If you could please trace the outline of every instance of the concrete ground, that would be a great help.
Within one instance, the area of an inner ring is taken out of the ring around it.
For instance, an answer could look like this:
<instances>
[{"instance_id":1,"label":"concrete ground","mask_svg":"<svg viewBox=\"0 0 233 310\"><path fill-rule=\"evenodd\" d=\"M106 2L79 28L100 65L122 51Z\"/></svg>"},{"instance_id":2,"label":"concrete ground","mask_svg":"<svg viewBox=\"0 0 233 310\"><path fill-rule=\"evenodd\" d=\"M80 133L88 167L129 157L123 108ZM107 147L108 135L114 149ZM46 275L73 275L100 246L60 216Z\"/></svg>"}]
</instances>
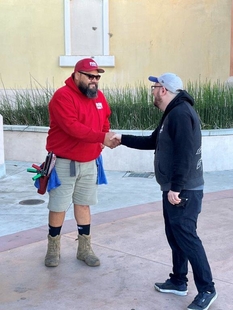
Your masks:
<instances>
[{"instance_id":1,"label":"concrete ground","mask_svg":"<svg viewBox=\"0 0 233 310\"><path fill-rule=\"evenodd\" d=\"M93 269L75 258L77 246L76 238L77 234L72 207L67 210L66 220L62 229L61 250L61 261L57 268L46 268L43 263L47 245L47 207L48 195L38 195L31 179L33 175L25 171L32 163L6 161L7 176L0 180L0 310L66 309L105 310L164 310L168 309L185 310L197 293L194 285L191 268L189 272L189 294L184 297L158 293L153 289L154 282L166 280L171 270L171 252L165 237L161 205L161 193L154 178L142 178L133 173L106 171L109 184L99 186L99 203L92 207L92 246L101 261L101 265ZM205 193L202 212L199 218L198 231L207 252L219 296L210 309L215 310L233 309L233 270L233 244L232 240L233 230L233 171L205 172Z\"/></svg>"}]
</instances>

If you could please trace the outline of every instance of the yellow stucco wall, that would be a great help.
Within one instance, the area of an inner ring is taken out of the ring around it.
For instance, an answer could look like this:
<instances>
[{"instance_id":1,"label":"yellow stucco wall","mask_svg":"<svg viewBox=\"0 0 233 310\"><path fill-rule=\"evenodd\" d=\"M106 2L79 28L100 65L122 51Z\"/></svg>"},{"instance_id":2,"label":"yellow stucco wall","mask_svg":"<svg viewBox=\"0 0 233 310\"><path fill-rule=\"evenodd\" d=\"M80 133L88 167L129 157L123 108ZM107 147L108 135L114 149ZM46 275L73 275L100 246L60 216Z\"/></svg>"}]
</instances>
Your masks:
<instances>
[{"instance_id":1,"label":"yellow stucco wall","mask_svg":"<svg viewBox=\"0 0 233 310\"><path fill-rule=\"evenodd\" d=\"M229 77L230 55L231 13L231 0L149 0L145 1L139 0L110 0L110 23L113 34L111 41L111 51L116 54L116 65L120 78L128 82L145 77L151 74L158 74L169 71L178 73L185 80L196 80L200 78L204 79L208 78L225 80ZM117 80L118 76L114 77L114 71L111 74L111 80Z\"/></svg>"},{"instance_id":2,"label":"yellow stucco wall","mask_svg":"<svg viewBox=\"0 0 233 310\"><path fill-rule=\"evenodd\" d=\"M178 73L186 81L195 81L200 78L225 81L229 77L230 67L231 0L109 0L109 14L110 26L109 31L112 35L110 39L110 54L115 56L115 68L106 68L106 72L101 80L101 86L117 86L135 83L141 81L147 83L147 75L160 74L167 71ZM58 59L60 55L64 55L64 5L63 0L0 0L0 75L5 88L30 88L30 75L43 86L48 83L56 88L61 86L63 82L72 72L72 68L60 68ZM0 80L0 89L4 87Z\"/></svg>"},{"instance_id":3,"label":"yellow stucco wall","mask_svg":"<svg viewBox=\"0 0 233 310\"><path fill-rule=\"evenodd\" d=\"M21 1L17 0L0 0L0 40L1 44L0 53L0 74L6 88L25 88L30 87L30 76L31 76L43 85L47 82L56 86L62 85L64 78L70 70L65 73L58 65L58 57L64 53L64 39L63 6L63 0L25 0ZM2 87L0 81L0 88Z\"/></svg>"}]
</instances>

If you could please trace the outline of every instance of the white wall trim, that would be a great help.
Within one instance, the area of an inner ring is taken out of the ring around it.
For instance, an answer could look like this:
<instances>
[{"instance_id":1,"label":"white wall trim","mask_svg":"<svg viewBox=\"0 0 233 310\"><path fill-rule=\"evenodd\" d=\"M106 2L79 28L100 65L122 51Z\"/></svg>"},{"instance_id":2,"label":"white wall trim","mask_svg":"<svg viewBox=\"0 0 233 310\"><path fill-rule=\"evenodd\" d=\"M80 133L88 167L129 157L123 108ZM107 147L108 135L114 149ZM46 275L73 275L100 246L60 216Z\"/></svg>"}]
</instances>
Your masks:
<instances>
[{"instance_id":1,"label":"white wall trim","mask_svg":"<svg viewBox=\"0 0 233 310\"><path fill-rule=\"evenodd\" d=\"M105 55L109 55L109 40L110 36L109 31L109 0L103 0L103 54Z\"/></svg>"},{"instance_id":2,"label":"white wall trim","mask_svg":"<svg viewBox=\"0 0 233 310\"><path fill-rule=\"evenodd\" d=\"M70 0L64 0L64 24L65 44L65 55L67 56L71 55L71 26L70 9Z\"/></svg>"},{"instance_id":3,"label":"white wall trim","mask_svg":"<svg viewBox=\"0 0 233 310\"><path fill-rule=\"evenodd\" d=\"M70 0L64 0L64 28L65 26L64 32L65 36L64 40L65 48L65 55L61 55L59 58L59 67L72 67L80 60L84 58L94 58L99 66L110 67L115 67L115 57L109 55L109 40L110 36L109 31L109 0L102 0L103 4L102 8L103 8L102 14L103 18L103 42L102 40L103 48L103 55L99 56L95 55L72 55L71 44L71 27L70 6Z\"/></svg>"}]
</instances>

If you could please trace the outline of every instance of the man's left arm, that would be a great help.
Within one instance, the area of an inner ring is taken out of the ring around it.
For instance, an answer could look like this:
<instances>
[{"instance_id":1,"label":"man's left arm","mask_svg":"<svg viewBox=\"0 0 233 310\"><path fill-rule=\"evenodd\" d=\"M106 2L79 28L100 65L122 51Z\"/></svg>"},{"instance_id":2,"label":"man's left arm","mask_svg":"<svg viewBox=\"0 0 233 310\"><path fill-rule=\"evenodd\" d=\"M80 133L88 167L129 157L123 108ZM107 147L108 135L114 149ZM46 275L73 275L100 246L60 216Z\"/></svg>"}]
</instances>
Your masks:
<instances>
[{"instance_id":1,"label":"man's left arm","mask_svg":"<svg viewBox=\"0 0 233 310\"><path fill-rule=\"evenodd\" d=\"M192 163L194 159L194 155L196 151L195 148L195 140L193 132L193 124L191 116L187 113L182 113L182 117L177 117L172 124L170 128L170 132L171 138L173 142L173 172L171 180L171 190L175 192L180 192L183 188L183 187L187 180Z\"/></svg>"},{"instance_id":2,"label":"man's left arm","mask_svg":"<svg viewBox=\"0 0 233 310\"><path fill-rule=\"evenodd\" d=\"M173 172L171 180L171 188L168 194L168 199L170 203L174 205L178 204L182 201L179 196L187 180L193 158L194 146L194 141L193 134L192 123L190 115L182 116L182 122L180 118L176 118L173 124L170 128L170 133L173 143Z\"/></svg>"}]
</instances>

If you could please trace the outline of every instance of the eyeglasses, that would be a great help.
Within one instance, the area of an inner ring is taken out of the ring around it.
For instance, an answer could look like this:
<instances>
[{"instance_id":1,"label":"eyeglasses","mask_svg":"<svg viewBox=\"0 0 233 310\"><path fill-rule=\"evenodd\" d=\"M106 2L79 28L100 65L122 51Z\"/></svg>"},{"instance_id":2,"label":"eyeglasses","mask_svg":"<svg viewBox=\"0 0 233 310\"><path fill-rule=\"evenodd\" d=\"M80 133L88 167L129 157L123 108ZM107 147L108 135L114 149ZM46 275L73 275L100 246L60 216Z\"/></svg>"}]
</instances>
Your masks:
<instances>
[{"instance_id":1,"label":"eyeglasses","mask_svg":"<svg viewBox=\"0 0 233 310\"><path fill-rule=\"evenodd\" d=\"M152 85L151 88L152 93L156 87L164 87L160 85Z\"/></svg>"},{"instance_id":2,"label":"eyeglasses","mask_svg":"<svg viewBox=\"0 0 233 310\"><path fill-rule=\"evenodd\" d=\"M78 71L79 73L84 75L88 77L88 79L92 81L92 80L96 79L97 81L102 77L100 75L96 75L90 74L84 72Z\"/></svg>"}]
</instances>

